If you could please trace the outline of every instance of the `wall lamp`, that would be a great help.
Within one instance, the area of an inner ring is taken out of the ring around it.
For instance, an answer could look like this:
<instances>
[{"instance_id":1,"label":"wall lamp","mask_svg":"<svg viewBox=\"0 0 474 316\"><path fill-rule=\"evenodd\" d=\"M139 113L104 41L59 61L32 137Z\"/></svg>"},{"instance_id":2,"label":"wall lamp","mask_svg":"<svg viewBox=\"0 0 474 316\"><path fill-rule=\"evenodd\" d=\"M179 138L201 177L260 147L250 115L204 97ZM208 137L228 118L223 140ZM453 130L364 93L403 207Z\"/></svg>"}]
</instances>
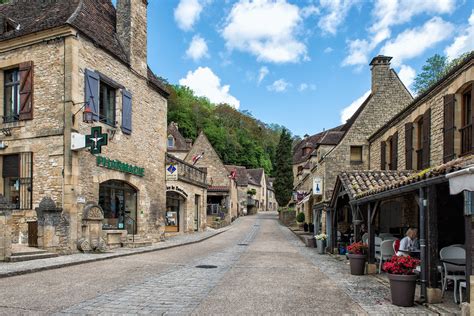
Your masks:
<instances>
[{"instance_id":1,"label":"wall lamp","mask_svg":"<svg viewBox=\"0 0 474 316\"><path fill-rule=\"evenodd\" d=\"M75 101L70 101L74 104L72 105L78 105L82 104L82 105L77 112L73 114L72 121L74 125L75 121L75 118L78 113L83 109L84 109L83 114L83 122L88 123L88 124L93 123L93 116L94 114L90 108L91 107L87 107L88 103L89 105L89 101L77 103L73 102Z\"/></svg>"}]
</instances>

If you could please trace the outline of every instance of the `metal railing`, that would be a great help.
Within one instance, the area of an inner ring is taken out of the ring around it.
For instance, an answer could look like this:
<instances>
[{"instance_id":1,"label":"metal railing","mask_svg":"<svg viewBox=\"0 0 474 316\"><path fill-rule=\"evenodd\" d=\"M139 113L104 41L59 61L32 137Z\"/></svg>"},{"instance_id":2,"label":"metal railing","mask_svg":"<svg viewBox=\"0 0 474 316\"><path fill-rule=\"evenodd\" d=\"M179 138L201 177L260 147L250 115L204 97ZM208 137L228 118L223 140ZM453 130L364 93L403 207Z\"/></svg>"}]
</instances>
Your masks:
<instances>
[{"instance_id":1,"label":"metal railing","mask_svg":"<svg viewBox=\"0 0 474 316\"><path fill-rule=\"evenodd\" d=\"M193 183L196 183L203 186L207 186L207 173L199 168L196 167L186 162L171 155L167 155L166 160L166 164L173 164L177 167L178 171L178 178L181 180L189 181Z\"/></svg>"},{"instance_id":2,"label":"metal railing","mask_svg":"<svg viewBox=\"0 0 474 316\"><path fill-rule=\"evenodd\" d=\"M461 155L472 152L472 127L472 123L460 128L461 138Z\"/></svg>"}]
</instances>

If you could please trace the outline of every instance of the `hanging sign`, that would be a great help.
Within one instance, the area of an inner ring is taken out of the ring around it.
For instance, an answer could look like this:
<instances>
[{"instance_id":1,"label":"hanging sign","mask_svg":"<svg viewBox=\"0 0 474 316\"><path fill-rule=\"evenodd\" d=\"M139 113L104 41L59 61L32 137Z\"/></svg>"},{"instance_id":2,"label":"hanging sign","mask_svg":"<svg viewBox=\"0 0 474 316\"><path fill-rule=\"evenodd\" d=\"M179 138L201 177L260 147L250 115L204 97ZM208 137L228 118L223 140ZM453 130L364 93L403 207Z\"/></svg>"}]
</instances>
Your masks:
<instances>
[{"instance_id":1,"label":"hanging sign","mask_svg":"<svg viewBox=\"0 0 474 316\"><path fill-rule=\"evenodd\" d=\"M96 126L91 128L91 134L85 136L85 145L90 148L90 151L92 155L100 154L102 146L106 146L108 143L108 134L106 133L102 133L102 127L98 126Z\"/></svg>"},{"instance_id":2,"label":"hanging sign","mask_svg":"<svg viewBox=\"0 0 474 316\"><path fill-rule=\"evenodd\" d=\"M178 180L178 166L174 164L171 163L166 165L166 180L169 181L174 181Z\"/></svg>"},{"instance_id":3,"label":"hanging sign","mask_svg":"<svg viewBox=\"0 0 474 316\"><path fill-rule=\"evenodd\" d=\"M313 195L322 195L322 178L320 177L314 177L313 180Z\"/></svg>"},{"instance_id":4,"label":"hanging sign","mask_svg":"<svg viewBox=\"0 0 474 316\"><path fill-rule=\"evenodd\" d=\"M112 160L105 157L99 156L97 156L96 160L97 166L100 166L109 169L131 174L142 177L144 176L144 168L133 165L119 161L120 160Z\"/></svg>"}]
</instances>

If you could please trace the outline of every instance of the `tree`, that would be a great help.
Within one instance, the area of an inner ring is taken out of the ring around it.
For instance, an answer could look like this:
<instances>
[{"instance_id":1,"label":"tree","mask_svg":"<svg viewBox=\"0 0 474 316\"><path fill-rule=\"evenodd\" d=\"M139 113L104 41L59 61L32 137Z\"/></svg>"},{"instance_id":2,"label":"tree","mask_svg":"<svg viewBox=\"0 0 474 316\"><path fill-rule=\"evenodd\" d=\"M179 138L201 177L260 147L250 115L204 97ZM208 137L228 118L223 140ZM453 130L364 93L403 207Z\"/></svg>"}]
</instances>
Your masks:
<instances>
[{"instance_id":1,"label":"tree","mask_svg":"<svg viewBox=\"0 0 474 316\"><path fill-rule=\"evenodd\" d=\"M425 65L422 66L422 71L416 77L414 81L413 88L416 94L420 94L427 89L433 84L439 80L445 73L446 68L448 64L447 57L436 54L435 55L427 59Z\"/></svg>"},{"instance_id":2,"label":"tree","mask_svg":"<svg viewBox=\"0 0 474 316\"><path fill-rule=\"evenodd\" d=\"M291 198L293 186L292 156L292 139L290 133L287 129L283 129L281 133L279 142L276 150L275 167L275 175L276 177L274 185L276 198L280 206L284 206L287 205Z\"/></svg>"}]
</instances>

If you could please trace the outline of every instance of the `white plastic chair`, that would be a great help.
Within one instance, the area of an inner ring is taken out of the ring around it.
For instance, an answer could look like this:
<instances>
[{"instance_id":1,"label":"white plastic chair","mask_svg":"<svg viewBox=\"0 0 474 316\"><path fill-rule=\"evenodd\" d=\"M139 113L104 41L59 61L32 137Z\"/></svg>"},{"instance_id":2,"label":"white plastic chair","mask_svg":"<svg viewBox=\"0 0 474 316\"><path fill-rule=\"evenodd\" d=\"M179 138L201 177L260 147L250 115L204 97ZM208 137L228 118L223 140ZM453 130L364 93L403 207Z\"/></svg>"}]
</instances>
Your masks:
<instances>
[{"instance_id":1,"label":"white plastic chair","mask_svg":"<svg viewBox=\"0 0 474 316\"><path fill-rule=\"evenodd\" d=\"M382 241L391 240L393 241L399 239L397 237L391 236L386 236L382 239L384 240Z\"/></svg>"},{"instance_id":2,"label":"white plastic chair","mask_svg":"<svg viewBox=\"0 0 474 316\"><path fill-rule=\"evenodd\" d=\"M376 236L374 239L375 256L376 259L378 255L379 257L380 255L380 246L382 242L382 239L381 238Z\"/></svg>"},{"instance_id":3,"label":"white plastic chair","mask_svg":"<svg viewBox=\"0 0 474 316\"><path fill-rule=\"evenodd\" d=\"M454 299L456 303L456 292L458 289L458 281L466 281L465 270L465 266L458 266L451 264L443 262L443 274L444 276L442 286L442 296L444 296L444 293L447 287L447 280L454 280ZM457 246L449 246L441 249L440 252L440 256L441 260L446 259L466 259L466 253L464 248Z\"/></svg>"},{"instance_id":4,"label":"white plastic chair","mask_svg":"<svg viewBox=\"0 0 474 316\"><path fill-rule=\"evenodd\" d=\"M379 273L381 273L381 267L383 262L391 259L395 254L393 247L394 240L384 240L380 245L380 252L378 257L376 253L376 259L380 260L379 261Z\"/></svg>"},{"instance_id":5,"label":"white plastic chair","mask_svg":"<svg viewBox=\"0 0 474 316\"><path fill-rule=\"evenodd\" d=\"M382 238L382 240L385 240L387 236L388 237L393 237L393 235L389 233L380 233L378 237Z\"/></svg>"},{"instance_id":6,"label":"white plastic chair","mask_svg":"<svg viewBox=\"0 0 474 316\"><path fill-rule=\"evenodd\" d=\"M362 242L366 244L368 243L369 234L368 233L364 233L362 236Z\"/></svg>"}]
</instances>

